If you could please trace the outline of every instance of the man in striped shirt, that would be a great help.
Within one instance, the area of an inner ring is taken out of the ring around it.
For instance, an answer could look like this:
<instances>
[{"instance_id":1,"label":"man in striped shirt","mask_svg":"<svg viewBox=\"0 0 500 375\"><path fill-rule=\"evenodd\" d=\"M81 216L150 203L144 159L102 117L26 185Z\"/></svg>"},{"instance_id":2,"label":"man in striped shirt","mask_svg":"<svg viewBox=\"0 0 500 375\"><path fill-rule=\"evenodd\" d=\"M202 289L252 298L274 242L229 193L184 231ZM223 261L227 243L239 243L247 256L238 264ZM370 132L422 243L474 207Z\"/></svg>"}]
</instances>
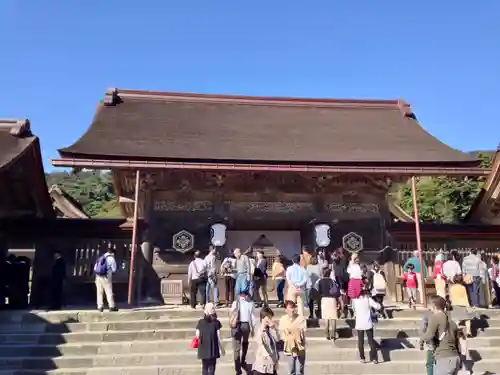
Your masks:
<instances>
[{"instance_id":1,"label":"man in striped shirt","mask_svg":"<svg viewBox=\"0 0 500 375\"><path fill-rule=\"evenodd\" d=\"M473 249L469 255L464 258L462 266L462 273L472 278L471 282L466 285L468 296L469 294L469 299L473 308L479 307L480 303L481 279L481 269L480 265L482 261L478 253L477 249Z\"/></svg>"}]
</instances>

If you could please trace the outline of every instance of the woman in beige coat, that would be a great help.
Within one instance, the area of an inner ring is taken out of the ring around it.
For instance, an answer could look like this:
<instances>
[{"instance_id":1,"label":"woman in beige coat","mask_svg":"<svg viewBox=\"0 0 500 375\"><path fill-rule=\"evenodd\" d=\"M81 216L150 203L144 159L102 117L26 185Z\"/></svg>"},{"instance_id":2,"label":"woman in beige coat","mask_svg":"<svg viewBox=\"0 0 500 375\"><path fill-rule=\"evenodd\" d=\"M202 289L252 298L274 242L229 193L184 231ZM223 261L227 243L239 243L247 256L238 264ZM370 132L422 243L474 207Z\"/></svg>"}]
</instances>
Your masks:
<instances>
[{"instance_id":1,"label":"woman in beige coat","mask_svg":"<svg viewBox=\"0 0 500 375\"><path fill-rule=\"evenodd\" d=\"M278 370L279 353L277 345L279 338L279 334L277 329L273 320L274 313L269 307L262 307L260 314L260 326L257 330L255 337L256 347L256 357L252 367L254 375L276 375Z\"/></svg>"}]
</instances>

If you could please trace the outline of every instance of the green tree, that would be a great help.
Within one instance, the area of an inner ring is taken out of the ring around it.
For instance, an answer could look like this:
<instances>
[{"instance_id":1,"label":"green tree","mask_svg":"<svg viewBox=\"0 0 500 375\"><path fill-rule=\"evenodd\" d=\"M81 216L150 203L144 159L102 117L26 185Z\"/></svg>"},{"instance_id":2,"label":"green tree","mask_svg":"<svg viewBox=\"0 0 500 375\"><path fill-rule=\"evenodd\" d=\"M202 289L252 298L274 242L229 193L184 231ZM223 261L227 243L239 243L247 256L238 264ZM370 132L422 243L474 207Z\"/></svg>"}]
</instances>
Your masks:
<instances>
[{"instance_id":1,"label":"green tree","mask_svg":"<svg viewBox=\"0 0 500 375\"><path fill-rule=\"evenodd\" d=\"M55 172L47 174L46 177L48 186L57 185L73 198L81 204L85 212L92 217L115 218L122 217L117 199L114 190L112 174L108 171L84 171L74 174L66 172Z\"/></svg>"},{"instance_id":2,"label":"green tree","mask_svg":"<svg viewBox=\"0 0 500 375\"><path fill-rule=\"evenodd\" d=\"M462 219L467 213L480 192L485 180L485 177L473 178L468 177L464 178L446 177L428 177L420 178L417 183L417 202L419 209L419 214L422 221L452 223ZM411 186L411 182L401 185L396 193L396 200L401 207L408 213L413 213L413 206ZM491 167L492 155L485 153L478 153L477 157L480 162L481 167L487 168Z\"/></svg>"}]
</instances>

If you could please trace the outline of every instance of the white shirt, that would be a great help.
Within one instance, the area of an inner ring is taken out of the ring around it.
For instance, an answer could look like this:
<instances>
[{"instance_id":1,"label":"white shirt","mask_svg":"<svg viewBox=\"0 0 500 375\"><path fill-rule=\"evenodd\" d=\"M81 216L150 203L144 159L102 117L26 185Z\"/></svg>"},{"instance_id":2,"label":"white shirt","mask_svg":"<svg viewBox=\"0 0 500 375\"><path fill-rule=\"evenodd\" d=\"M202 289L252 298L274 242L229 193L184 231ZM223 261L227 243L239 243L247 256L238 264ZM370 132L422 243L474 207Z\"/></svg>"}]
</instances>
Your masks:
<instances>
[{"instance_id":1,"label":"white shirt","mask_svg":"<svg viewBox=\"0 0 500 375\"><path fill-rule=\"evenodd\" d=\"M188 282L191 282L191 280L195 280L199 279L200 275L200 273L206 270L206 264L204 260L200 258L196 258L189 264L188 271Z\"/></svg>"},{"instance_id":2,"label":"white shirt","mask_svg":"<svg viewBox=\"0 0 500 375\"><path fill-rule=\"evenodd\" d=\"M254 309L254 303L245 299L239 298L239 321L248 323L253 330L255 326ZM234 301L231 306L231 315L235 312L238 302Z\"/></svg>"},{"instance_id":3,"label":"white shirt","mask_svg":"<svg viewBox=\"0 0 500 375\"><path fill-rule=\"evenodd\" d=\"M204 259L205 264L206 264L208 276L214 276L216 273L216 257L215 255L210 253Z\"/></svg>"},{"instance_id":4,"label":"white shirt","mask_svg":"<svg viewBox=\"0 0 500 375\"><path fill-rule=\"evenodd\" d=\"M455 276L457 275L461 275L462 271L460 265L457 261L453 260L447 260L443 265L443 274L446 278L451 279Z\"/></svg>"},{"instance_id":5,"label":"white shirt","mask_svg":"<svg viewBox=\"0 0 500 375\"><path fill-rule=\"evenodd\" d=\"M362 270L359 264L355 263L353 263L349 265L347 269L347 273L349 274L350 279L362 279Z\"/></svg>"},{"instance_id":6,"label":"white shirt","mask_svg":"<svg viewBox=\"0 0 500 375\"><path fill-rule=\"evenodd\" d=\"M376 302L371 298L367 296L363 296L352 300L353 309L355 313L355 329L365 331L373 328L374 326L372 318L372 308L378 311L381 307L380 304Z\"/></svg>"}]
</instances>

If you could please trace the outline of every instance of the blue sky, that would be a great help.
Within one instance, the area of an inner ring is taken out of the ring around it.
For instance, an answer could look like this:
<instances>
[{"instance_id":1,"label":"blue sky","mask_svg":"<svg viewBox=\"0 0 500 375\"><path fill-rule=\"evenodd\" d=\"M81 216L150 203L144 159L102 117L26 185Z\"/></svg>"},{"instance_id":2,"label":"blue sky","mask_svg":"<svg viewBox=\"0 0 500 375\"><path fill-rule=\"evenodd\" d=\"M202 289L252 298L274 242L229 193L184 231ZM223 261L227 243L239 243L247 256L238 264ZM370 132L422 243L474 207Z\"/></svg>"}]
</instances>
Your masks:
<instances>
[{"instance_id":1,"label":"blue sky","mask_svg":"<svg viewBox=\"0 0 500 375\"><path fill-rule=\"evenodd\" d=\"M49 158L57 157L57 149L71 144L81 136L90 124L96 105L108 87L212 93L317 97L404 99L411 104L421 123L428 131L453 147L465 150L494 149L500 141L500 124L496 112L500 105L500 4L497 0L458 1L444 0L396 1L392 0L266 1L220 1L44 0L1 0L0 9L0 117L29 118L35 133L40 136L46 168L50 170Z\"/></svg>"}]
</instances>

